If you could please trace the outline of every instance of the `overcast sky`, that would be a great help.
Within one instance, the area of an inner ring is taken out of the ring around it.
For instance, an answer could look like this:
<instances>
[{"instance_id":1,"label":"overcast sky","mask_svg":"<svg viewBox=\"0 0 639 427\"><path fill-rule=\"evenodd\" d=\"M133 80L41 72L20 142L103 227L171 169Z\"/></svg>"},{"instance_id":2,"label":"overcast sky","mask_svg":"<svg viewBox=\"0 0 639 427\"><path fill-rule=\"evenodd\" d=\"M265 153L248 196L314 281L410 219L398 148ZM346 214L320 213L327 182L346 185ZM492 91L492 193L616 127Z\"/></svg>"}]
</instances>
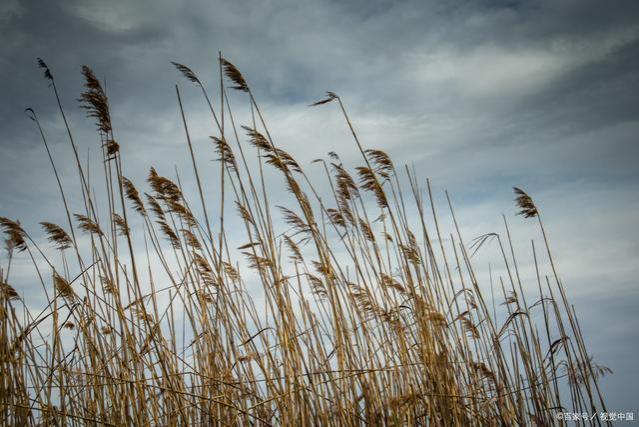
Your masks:
<instances>
[{"instance_id":1,"label":"overcast sky","mask_svg":"<svg viewBox=\"0 0 639 427\"><path fill-rule=\"evenodd\" d=\"M89 64L106 85L127 174L141 184L151 163L170 174L173 166L187 161L173 87L178 82L185 98L196 145L204 146L213 129L198 92L180 77L168 61L187 63L213 90L218 83L216 56L219 50L242 71L264 110L275 140L305 164L333 149L346 158L356 154L342 119L332 107L307 108L328 89L341 95L365 146L386 149L398 165L413 164L422 179L430 177L439 196L445 187L451 192L468 237L497 230L504 212L526 244L530 226L515 215L511 186L522 186L534 197L544 214L564 282L580 316L587 339L598 361L616 372L602 382L610 410L639 412L639 365L634 361L639 353L639 220L639 144L639 3L635 1L432 1L235 1L231 2L150 0L130 1L67 0L45 2L1 0L0 13L0 215L21 219L26 228L37 230L37 221L61 220L61 205L38 133L22 111L32 106L40 117L67 181L74 180L65 134L50 90L35 61L41 56L52 69L83 152L100 147L93 128L75 101L82 89L80 66Z\"/></svg>"}]
</instances>

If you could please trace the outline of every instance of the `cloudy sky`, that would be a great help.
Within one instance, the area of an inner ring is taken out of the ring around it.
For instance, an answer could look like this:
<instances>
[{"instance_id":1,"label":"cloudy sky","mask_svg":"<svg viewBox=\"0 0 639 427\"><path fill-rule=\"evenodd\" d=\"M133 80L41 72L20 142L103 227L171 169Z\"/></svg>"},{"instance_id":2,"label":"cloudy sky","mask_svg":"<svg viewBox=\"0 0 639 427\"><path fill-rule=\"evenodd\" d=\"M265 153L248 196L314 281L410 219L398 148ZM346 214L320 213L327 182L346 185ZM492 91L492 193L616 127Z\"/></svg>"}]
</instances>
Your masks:
<instances>
[{"instance_id":1,"label":"cloudy sky","mask_svg":"<svg viewBox=\"0 0 639 427\"><path fill-rule=\"evenodd\" d=\"M639 190L639 3L632 1L454 1L242 1L231 2L150 0L128 1L66 0L44 2L4 0L0 3L0 215L21 219L26 228L37 230L38 220L62 221L59 200L39 134L23 112L27 106L37 110L67 183L74 179L65 134L51 92L36 65L36 57L43 57L52 69L83 153L99 148L94 130L75 101L82 89L80 66L88 63L105 82L127 175L141 183L150 163L168 172L187 161L173 86L179 82L192 123L195 144L203 147L213 129L199 93L179 76L168 61L187 63L213 89L218 82L217 61L218 51L240 68L266 113L274 138L304 164L335 149L345 158L356 155L343 121L333 108L307 108L328 89L341 95L365 146L385 149L398 164L414 165L421 179L430 178L439 196L444 189L451 191L468 237L498 230L503 212L526 247L532 227L514 215L511 186L523 186L535 199L543 211L564 282L576 307L595 359L616 371L602 382L611 410L638 411L639 367L634 361L639 351Z\"/></svg>"}]
</instances>

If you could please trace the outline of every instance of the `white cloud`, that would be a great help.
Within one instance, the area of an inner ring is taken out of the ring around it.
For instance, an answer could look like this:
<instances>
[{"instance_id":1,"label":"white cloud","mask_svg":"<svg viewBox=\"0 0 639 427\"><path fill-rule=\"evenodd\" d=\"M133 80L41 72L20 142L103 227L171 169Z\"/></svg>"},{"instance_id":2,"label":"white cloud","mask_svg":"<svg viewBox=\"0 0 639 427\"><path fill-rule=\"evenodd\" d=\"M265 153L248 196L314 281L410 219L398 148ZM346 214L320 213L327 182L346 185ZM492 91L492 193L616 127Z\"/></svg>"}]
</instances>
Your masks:
<instances>
[{"instance_id":1,"label":"white cloud","mask_svg":"<svg viewBox=\"0 0 639 427\"><path fill-rule=\"evenodd\" d=\"M557 37L541 46L522 46L516 47L493 44L481 44L468 51L455 49L449 46L426 52L414 52L408 54L409 69L408 74L426 85L437 85L444 84L455 89L461 93L479 97L486 96L503 96L507 93L514 94L533 92L548 83L585 64L601 60L616 49L637 38L637 27L618 30L606 35L587 38L569 37Z\"/></svg>"},{"instance_id":2,"label":"white cloud","mask_svg":"<svg viewBox=\"0 0 639 427\"><path fill-rule=\"evenodd\" d=\"M141 29L150 26L156 27L165 24L179 9L182 3L181 1L165 0L142 0L134 1L120 0L105 2L97 0L70 0L64 4L72 14L96 25L103 30L115 33Z\"/></svg>"}]
</instances>

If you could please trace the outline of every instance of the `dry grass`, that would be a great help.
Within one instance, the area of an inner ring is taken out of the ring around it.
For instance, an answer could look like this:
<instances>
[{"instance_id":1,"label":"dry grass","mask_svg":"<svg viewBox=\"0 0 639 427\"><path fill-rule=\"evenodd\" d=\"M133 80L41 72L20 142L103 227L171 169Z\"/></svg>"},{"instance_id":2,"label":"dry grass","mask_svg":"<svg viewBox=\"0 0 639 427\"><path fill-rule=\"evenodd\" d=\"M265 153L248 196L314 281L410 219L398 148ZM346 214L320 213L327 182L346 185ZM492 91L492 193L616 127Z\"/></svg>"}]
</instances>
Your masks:
<instances>
[{"instance_id":1,"label":"dry grass","mask_svg":"<svg viewBox=\"0 0 639 427\"><path fill-rule=\"evenodd\" d=\"M216 124L211 149L219 161L219 187L214 197L205 197L179 93L178 99L198 189L194 202L183 193L181 184L150 168L147 194L123 175L123 159L114 136L106 93L89 67L81 69L87 85L79 100L95 123L102 142L106 212L100 214L49 67L39 60L58 102L76 161L82 201L80 212L72 211L34 110L27 111L41 132L66 211L67 224L42 223L46 236L58 253L48 257L17 221L0 217L7 244L8 262L0 268L0 420L2 425L44 424L49 425L543 425L556 424L555 411L591 412L606 409L596 380L608 371L592 361L555 266L537 206L523 190L515 189L522 215L538 223L552 272L543 274L533 245L536 272L537 299L527 303L507 225L505 237L491 232L466 247L448 198L454 230L444 241L429 183L427 204L413 172L400 173L385 152L363 148L339 96L331 92L313 107L339 107L361 156L362 166L350 171L335 153L313 163L325 173L325 180L313 183L296 159L275 144L243 74L220 55L220 104L215 108L202 82L189 67L173 63L186 79L200 87ZM500 279L504 303L502 316L496 316L495 300L484 297L471 261L472 254L491 239L498 242L505 273ZM10 284L11 261L18 255L31 258L47 299L46 306L35 312ZM224 84L224 75L248 102L254 122L238 129ZM267 168L280 175L293 203L273 209L264 180ZM244 242L239 248L229 245L230 238Z\"/></svg>"}]
</instances>

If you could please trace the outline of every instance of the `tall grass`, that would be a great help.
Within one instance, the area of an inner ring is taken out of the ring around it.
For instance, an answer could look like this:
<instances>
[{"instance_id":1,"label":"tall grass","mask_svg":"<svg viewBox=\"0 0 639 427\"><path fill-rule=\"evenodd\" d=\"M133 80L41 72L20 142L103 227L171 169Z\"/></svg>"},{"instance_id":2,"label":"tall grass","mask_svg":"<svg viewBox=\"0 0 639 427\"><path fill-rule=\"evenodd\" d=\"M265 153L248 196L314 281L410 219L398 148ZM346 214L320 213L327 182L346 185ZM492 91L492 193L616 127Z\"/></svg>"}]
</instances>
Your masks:
<instances>
[{"instance_id":1,"label":"tall grass","mask_svg":"<svg viewBox=\"0 0 639 427\"><path fill-rule=\"evenodd\" d=\"M57 251L54 256L16 220L0 218L6 238L7 261L0 269L0 419L3 425L409 425L547 425L557 423L556 411L593 412L606 409L597 381L607 370L591 361L576 316L555 266L539 209L523 190L515 189L522 216L538 223L542 245L531 247L536 278L532 283L522 283L507 222L503 234L490 234L465 242L449 197L447 209L454 225L450 232L443 231L429 181L424 189L411 169L397 169L385 152L363 147L340 96L330 93L313 108L336 108L351 133L362 165L350 170L334 152L308 166L322 171L312 179L294 157L276 144L244 75L220 55L219 93L213 98L197 75L185 65L173 63L185 78L200 88L212 116L211 149L219 162L213 165L219 186L212 196L207 195L178 89L177 97L197 190L188 198L180 182L150 168L145 192L124 176L125 162L114 134L107 95L90 67L82 67L86 88L79 101L96 125L102 146L104 197L96 201L93 182L99 174L82 164L51 69L39 60L63 118L78 174L79 206L71 205L35 110L27 109L44 143L65 209L66 224L42 223L43 231ZM491 239L497 242L504 275L499 277L500 296L484 296L471 256ZM11 263L16 256L30 258L47 303L37 310L11 286ZM228 89L235 89L250 109L251 119L244 127L235 121ZM287 206L276 206L268 174L276 173L289 202ZM548 274L542 272L541 257L552 266ZM534 301L523 286L536 288Z\"/></svg>"}]
</instances>

